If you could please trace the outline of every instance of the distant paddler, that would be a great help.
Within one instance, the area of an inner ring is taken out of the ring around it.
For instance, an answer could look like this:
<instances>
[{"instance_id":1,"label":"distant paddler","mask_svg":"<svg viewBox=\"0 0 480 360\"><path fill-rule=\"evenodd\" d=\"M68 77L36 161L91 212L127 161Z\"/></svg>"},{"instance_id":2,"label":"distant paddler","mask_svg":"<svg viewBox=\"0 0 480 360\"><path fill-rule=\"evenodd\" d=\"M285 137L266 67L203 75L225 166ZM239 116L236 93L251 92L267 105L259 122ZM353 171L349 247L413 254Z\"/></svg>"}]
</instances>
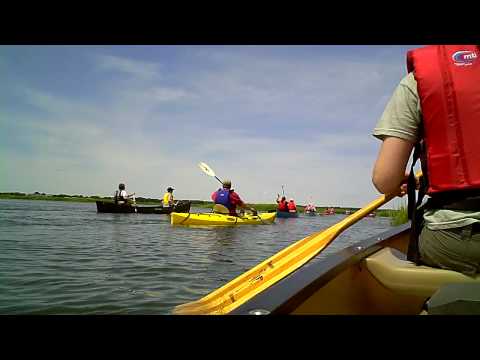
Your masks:
<instances>
[{"instance_id":1,"label":"distant paddler","mask_svg":"<svg viewBox=\"0 0 480 360\"><path fill-rule=\"evenodd\" d=\"M277 198L276 201L278 205L277 210L277 211L282 212L288 212L288 203L285 196L282 196L281 199L279 194L277 194Z\"/></svg>"},{"instance_id":2,"label":"distant paddler","mask_svg":"<svg viewBox=\"0 0 480 360\"><path fill-rule=\"evenodd\" d=\"M128 205L131 203L136 204L135 199L135 193L129 195L125 189L125 185L124 183L120 183L118 187L118 190L115 191L114 198L114 203L118 205Z\"/></svg>"},{"instance_id":3,"label":"distant paddler","mask_svg":"<svg viewBox=\"0 0 480 360\"><path fill-rule=\"evenodd\" d=\"M175 189L171 187L168 187L166 192L163 197L163 201L162 204L164 208L166 208L173 207L175 204L173 194L173 192Z\"/></svg>"},{"instance_id":4,"label":"distant paddler","mask_svg":"<svg viewBox=\"0 0 480 360\"><path fill-rule=\"evenodd\" d=\"M256 216L257 212L256 209L248 207L243 201L240 197L231 187L232 185L230 180L224 179L221 186L223 187L212 193L211 198L215 202L214 208L214 212L227 213L232 216L239 216L236 211L236 207L238 206L243 209L250 209Z\"/></svg>"},{"instance_id":5,"label":"distant paddler","mask_svg":"<svg viewBox=\"0 0 480 360\"><path fill-rule=\"evenodd\" d=\"M297 211L296 205L293 198L290 198L288 204L288 211L291 213L296 213Z\"/></svg>"},{"instance_id":6,"label":"distant paddler","mask_svg":"<svg viewBox=\"0 0 480 360\"><path fill-rule=\"evenodd\" d=\"M215 204L213 210L215 212L220 213L229 214L233 216L239 216L236 212L236 205L244 209L249 207L241 200L239 195L231 188L231 181L226 179L223 181L218 178L213 170L204 162L200 162L198 165L203 172L209 176L213 177L222 184L222 188L212 193L211 197ZM255 214L253 215L257 215L257 211L253 207L249 209Z\"/></svg>"}]
</instances>

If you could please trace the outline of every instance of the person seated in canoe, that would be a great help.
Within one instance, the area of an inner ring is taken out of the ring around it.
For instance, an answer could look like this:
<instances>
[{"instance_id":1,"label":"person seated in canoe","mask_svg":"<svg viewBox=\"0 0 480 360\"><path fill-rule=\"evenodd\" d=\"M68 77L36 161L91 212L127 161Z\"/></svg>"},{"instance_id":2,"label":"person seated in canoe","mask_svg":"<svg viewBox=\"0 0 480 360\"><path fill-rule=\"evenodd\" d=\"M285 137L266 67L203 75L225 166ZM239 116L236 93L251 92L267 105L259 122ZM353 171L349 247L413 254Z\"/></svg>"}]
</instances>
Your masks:
<instances>
[{"instance_id":1,"label":"person seated in canoe","mask_svg":"<svg viewBox=\"0 0 480 360\"><path fill-rule=\"evenodd\" d=\"M277 199L276 201L278 205L278 209L276 209L280 212L288 212L288 204L284 195L280 200L280 196L281 195L277 194Z\"/></svg>"},{"instance_id":2,"label":"person seated in canoe","mask_svg":"<svg viewBox=\"0 0 480 360\"><path fill-rule=\"evenodd\" d=\"M135 193L128 195L125 189L125 184L121 183L120 183L118 188L119 189L115 191L114 200L115 204L120 205L127 205L133 201L134 204L135 202Z\"/></svg>"},{"instance_id":3,"label":"person seated in canoe","mask_svg":"<svg viewBox=\"0 0 480 360\"><path fill-rule=\"evenodd\" d=\"M238 206L243 209L250 209L256 216L257 212L255 208L250 208L242 201L240 197L231 187L231 181L225 179L222 183L223 187L212 193L211 197L215 204L214 208L214 212L227 213L232 216L238 216L236 211L236 207Z\"/></svg>"},{"instance_id":4,"label":"person seated in canoe","mask_svg":"<svg viewBox=\"0 0 480 360\"><path fill-rule=\"evenodd\" d=\"M174 201L173 192L175 189L171 187L168 187L166 192L163 197L163 201L162 204L164 208L167 208L172 207L175 205Z\"/></svg>"},{"instance_id":5,"label":"person seated in canoe","mask_svg":"<svg viewBox=\"0 0 480 360\"><path fill-rule=\"evenodd\" d=\"M316 209L314 205L310 203L305 207L305 212L316 212Z\"/></svg>"},{"instance_id":6,"label":"person seated in canoe","mask_svg":"<svg viewBox=\"0 0 480 360\"><path fill-rule=\"evenodd\" d=\"M294 199L291 198L288 203L288 211L292 213L293 213L297 212L296 203L295 205Z\"/></svg>"}]
</instances>

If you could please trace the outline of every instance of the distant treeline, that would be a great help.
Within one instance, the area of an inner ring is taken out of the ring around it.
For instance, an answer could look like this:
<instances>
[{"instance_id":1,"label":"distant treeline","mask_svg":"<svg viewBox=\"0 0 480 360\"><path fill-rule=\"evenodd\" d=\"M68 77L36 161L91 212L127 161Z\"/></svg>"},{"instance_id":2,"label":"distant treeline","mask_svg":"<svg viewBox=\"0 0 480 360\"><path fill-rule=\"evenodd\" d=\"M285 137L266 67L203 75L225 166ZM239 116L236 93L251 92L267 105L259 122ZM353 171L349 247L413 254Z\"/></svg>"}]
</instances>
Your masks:
<instances>
[{"instance_id":1,"label":"distant treeline","mask_svg":"<svg viewBox=\"0 0 480 360\"><path fill-rule=\"evenodd\" d=\"M94 202L98 200L107 200L112 198L110 197L91 196L77 195L59 194L53 195L42 193L36 192L31 194L27 194L18 192L4 192L0 194L0 199L12 199L35 200L58 201L86 202Z\"/></svg>"}]
</instances>

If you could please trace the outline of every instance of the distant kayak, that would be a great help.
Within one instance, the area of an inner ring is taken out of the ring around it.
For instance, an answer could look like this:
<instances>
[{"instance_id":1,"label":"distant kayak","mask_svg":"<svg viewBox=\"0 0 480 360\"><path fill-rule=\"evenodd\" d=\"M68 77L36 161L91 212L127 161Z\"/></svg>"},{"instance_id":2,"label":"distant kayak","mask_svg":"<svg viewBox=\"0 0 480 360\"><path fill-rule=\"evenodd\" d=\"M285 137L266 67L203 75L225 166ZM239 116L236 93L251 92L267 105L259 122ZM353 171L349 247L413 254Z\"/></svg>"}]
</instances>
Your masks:
<instances>
[{"instance_id":1,"label":"distant kayak","mask_svg":"<svg viewBox=\"0 0 480 360\"><path fill-rule=\"evenodd\" d=\"M277 211L276 213L278 218L297 218L299 216L298 213L299 212L291 212L281 211Z\"/></svg>"},{"instance_id":2,"label":"distant kayak","mask_svg":"<svg viewBox=\"0 0 480 360\"><path fill-rule=\"evenodd\" d=\"M270 224L274 222L276 216L276 212L270 213L264 213L256 215L247 215L240 217L214 213L185 213L171 212L171 225L212 225L229 226L238 225L259 224L257 225L266 224Z\"/></svg>"},{"instance_id":3,"label":"distant kayak","mask_svg":"<svg viewBox=\"0 0 480 360\"><path fill-rule=\"evenodd\" d=\"M135 206L130 204L128 205L119 205L112 202L104 201L96 201L97 212L102 213L130 213L153 214L169 214L174 211L182 212L186 212L190 211L191 201L185 200L181 200L173 207L169 207L165 208L162 206Z\"/></svg>"},{"instance_id":4,"label":"distant kayak","mask_svg":"<svg viewBox=\"0 0 480 360\"><path fill-rule=\"evenodd\" d=\"M309 216L316 216L316 212L314 211L306 211L305 214Z\"/></svg>"}]
</instances>

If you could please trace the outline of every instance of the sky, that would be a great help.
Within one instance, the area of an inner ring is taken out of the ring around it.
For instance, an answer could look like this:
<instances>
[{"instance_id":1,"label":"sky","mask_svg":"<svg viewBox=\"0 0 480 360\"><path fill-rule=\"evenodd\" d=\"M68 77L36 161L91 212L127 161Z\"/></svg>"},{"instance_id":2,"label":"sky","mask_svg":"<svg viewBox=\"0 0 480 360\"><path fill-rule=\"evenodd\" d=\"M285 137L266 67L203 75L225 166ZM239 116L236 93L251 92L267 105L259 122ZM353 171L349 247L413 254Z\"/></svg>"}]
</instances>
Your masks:
<instances>
[{"instance_id":1,"label":"sky","mask_svg":"<svg viewBox=\"0 0 480 360\"><path fill-rule=\"evenodd\" d=\"M299 205L311 201L319 206L343 206L362 207L379 196L371 181L371 173L380 144L371 134L396 86L406 73L406 51L419 45L403 46L298 46L218 46L27 46L0 46L0 192L35 192L111 196L121 182L125 182L127 192L146 197L161 198L169 185L175 188L174 198L207 200L220 184L200 170L197 164L202 161L208 164L220 179L228 178L243 200L250 203L273 203L278 193L294 198Z\"/></svg>"}]
</instances>

